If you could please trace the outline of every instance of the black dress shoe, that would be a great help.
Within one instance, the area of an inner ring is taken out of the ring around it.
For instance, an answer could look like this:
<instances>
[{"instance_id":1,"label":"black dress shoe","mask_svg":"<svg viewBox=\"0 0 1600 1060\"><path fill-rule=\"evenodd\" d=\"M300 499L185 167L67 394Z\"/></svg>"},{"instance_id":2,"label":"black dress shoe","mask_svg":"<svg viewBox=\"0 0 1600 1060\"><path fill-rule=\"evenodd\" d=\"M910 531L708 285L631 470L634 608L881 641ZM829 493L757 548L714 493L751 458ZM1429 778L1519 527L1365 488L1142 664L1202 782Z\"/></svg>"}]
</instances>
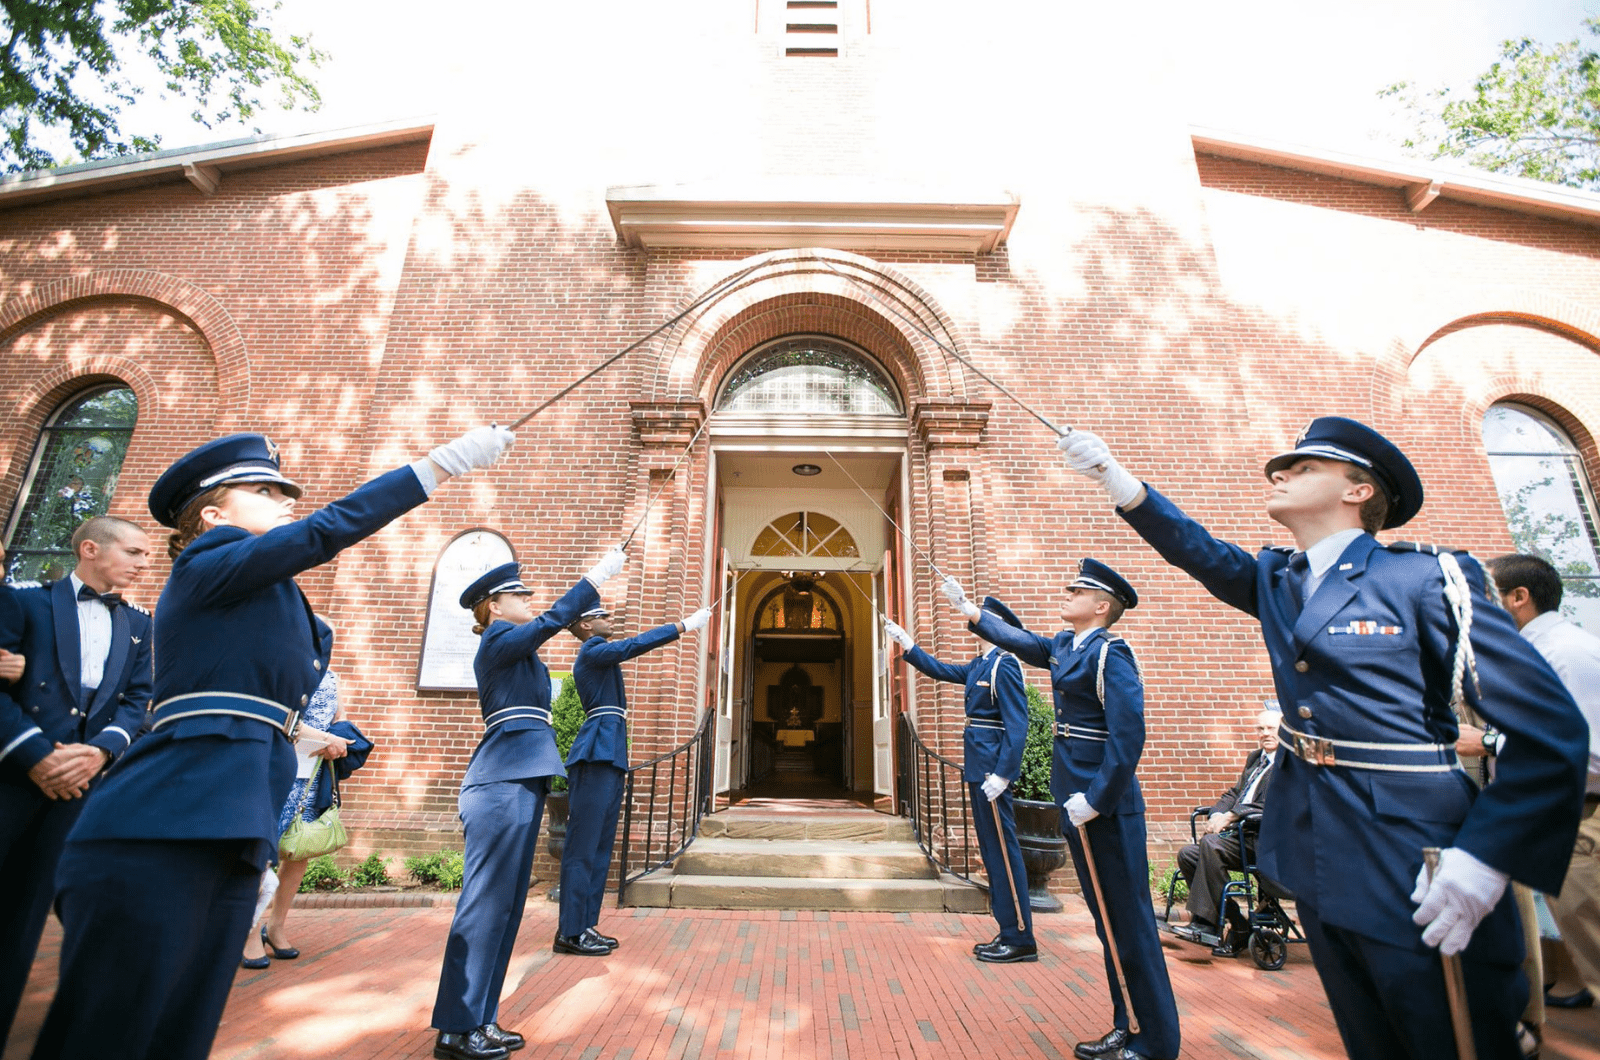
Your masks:
<instances>
[{"instance_id":1,"label":"black dress shoe","mask_svg":"<svg viewBox=\"0 0 1600 1060\"><path fill-rule=\"evenodd\" d=\"M976 954L978 960L990 963L1024 963L1037 961L1037 947L1033 945L1014 945L1003 943L997 943L992 946L981 948Z\"/></svg>"},{"instance_id":2,"label":"black dress shoe","mask_svg":"<svg viewBox=\"0 0 1600 1060\"><path fill-rule=\"evenodd\" d=\"M520 1033L503 1029L496 1023L491 1022L477 1029L491 1044L502 1046L508 1050L519 1050L525 1047L525 1039Z\"/></svg>"},{"instance_id":3,"label":"black dress shoe","mask_svg":"<svg viewBox=\"0 0 1600 1060\"><path fill-rule=\"evenodd\" d=\"M1560 996L1553 995L1546 990L1544 1000L1545 1006L1560 1008L1571 1009L1591 1007L1594 1003L1594 996L1585 988L1580 988L1575 994Z\"/></svg>"},{"instance_id":4,"label":"black dress shoe","mask_svg":"<svg viewBox=\"0 0 1600 1060\"><path fill-rule=\"evenodd\" d=\"M242 958L240 963L242 968L253 970L261 970L270 967L271 963L271 958L264 955L262 957L256 958Z\"/></svg>"},{"instance_id":5,"label":"black dress shoe","mask_svg":"<svg viewBox=\"0 0 1600 1060\"><path fill-rule=\"evenodd\" d=\"M439 1032L432 1055L439 1060L504 1060L508 1055L508 1048L493 1043L486 1038L480 1028L467 1033Z\"/></svg>"},{"instance_id":6,"label":"black dress shoe","mask_svg":"<svg viewBox=\"0 0 1600 1060\"><path fill-rule=\"evenodd\" d=\"M1212 948L1212 956L1224 958L1232 958L1237 956L1246 949L1250 936L1250 930L1234 928L1224 937L1220 939Z\"/></svg>"},{"instance_id":7,"label":"black dress shoe","mask_svg":"<svg viewBox=\"0 0 1600 1060\"><path fill-rule=\"evenodd\" d=\"M1099 1060L1103 1058L1113 1056L1124 1047L1128 1038L1127 1032L1120 1028L1114 1028L1098 1039L1090 1042L1082 1042L1075 1045L1073 1055L1081 1060Z\"/></svg>"},{"instance_id":8,"label":"black dress shoe","mask_svg":"<svg viewBox=\"0 0 1600 1060\"><path fill-rule=\"evenodd\" d=\"M606 956L611 952L610 948L597 941L591 941L585 933L574 936L555 936L553 944L553 952L587 956Z\"/></svg>"},{"instance_id":9,"label":"black dress shoe","mask_svg":"<svg viewBox=\"0 0 1600 1060\"><path fill-rule=\"evenodd\" d=\"M997 934L993 939L987 941L974 944L972 948L973 955L977 955L981 950L991 948L1001 943L1001 935Z\"/></svg>"},{"instance_id":10,"label":"black dress shoe","mask_svg":"<svg viewBox=\"0 0 1600 1060\"><path fill-rule=\"evenodd\" d=\"M597 942L607 947L608 950L616 950L619 946L619 941L612 937L604 935L598 932L596 928L591 927L584 930L583 936L593 942Z\"/></svg>"},{"instance_id":11,"label":"black dress shoe","mask_svg":"<svg viewBox=\"0 0 1600 1060\"><path fill-rule=\"evenodd\" d=\"M259 933L264 946L272 958L283 960L297 959L300 955L300 951L296 948L278 948L269 938L267 929L264 925Z\"/></svg>"}]
</instances>

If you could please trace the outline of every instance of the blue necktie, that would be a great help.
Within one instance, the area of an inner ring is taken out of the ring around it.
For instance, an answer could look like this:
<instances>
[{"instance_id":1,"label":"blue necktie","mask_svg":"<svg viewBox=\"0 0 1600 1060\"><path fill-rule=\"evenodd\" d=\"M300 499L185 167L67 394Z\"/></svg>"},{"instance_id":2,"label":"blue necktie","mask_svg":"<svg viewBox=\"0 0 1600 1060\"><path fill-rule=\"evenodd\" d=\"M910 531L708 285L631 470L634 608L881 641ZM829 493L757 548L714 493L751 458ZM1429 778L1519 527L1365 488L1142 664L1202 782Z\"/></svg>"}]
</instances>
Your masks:
<instances>
[{"instance_id":1,"label":"blue necktie","mask_svg":"<svg viewBox=\"0 0 1600 1060\"><path fill-rule=\"evenodd\" d=\"M1310 575L1308 558L1304 550L1293 554L1288 564L1284 581L1289 591L1291 600L1291 613L1297 618L1305 603L1306 585Z\"/></svg>"}]
</instances>

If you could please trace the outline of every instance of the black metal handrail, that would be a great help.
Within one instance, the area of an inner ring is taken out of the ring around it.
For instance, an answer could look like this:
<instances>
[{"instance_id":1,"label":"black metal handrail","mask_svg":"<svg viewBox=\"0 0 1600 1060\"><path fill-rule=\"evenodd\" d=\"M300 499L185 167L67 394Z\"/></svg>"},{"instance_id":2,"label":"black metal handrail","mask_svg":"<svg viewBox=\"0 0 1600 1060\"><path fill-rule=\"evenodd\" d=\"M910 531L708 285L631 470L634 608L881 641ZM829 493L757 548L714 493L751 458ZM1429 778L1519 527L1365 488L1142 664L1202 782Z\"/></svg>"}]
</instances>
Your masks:
<instances>
[{"instance_id":1,"label":"black metal handrail","mask_svg":"<svg viewBox=\"0 0 1600 1060\"><path fill-rule=\"evenodd\" d=\"M708 708L695 734L682 745L658 757L631 767L626 776L617 898L618 907L624 903L627 886L648 873L669 865L692 843L702 818L709 812L712 797L716 711ZM642 852L633 849L635 797L645 800ZM642 776L648 789L640 796L636 789ZM636 853L641 859L638 869L630 873ZM679 813L680 790L682 806Z\"/></svg>"},{"instance_id":2,"label":"black metal handrail","mask_svg":"<svg viewBox=\"0 0 1600 1060\"><path fill-rule=\"evenodd\" d=\"M899 715L901 812L910 819L918 846L935 866L970 883L987 888L987 883L974 878L974 870L982 863L973 841L968 785L962 780L962 766L935 752L923 742L909 713ZM950 795L952 785L956 792L955 799Z\"/></svg>"}]
</instances>

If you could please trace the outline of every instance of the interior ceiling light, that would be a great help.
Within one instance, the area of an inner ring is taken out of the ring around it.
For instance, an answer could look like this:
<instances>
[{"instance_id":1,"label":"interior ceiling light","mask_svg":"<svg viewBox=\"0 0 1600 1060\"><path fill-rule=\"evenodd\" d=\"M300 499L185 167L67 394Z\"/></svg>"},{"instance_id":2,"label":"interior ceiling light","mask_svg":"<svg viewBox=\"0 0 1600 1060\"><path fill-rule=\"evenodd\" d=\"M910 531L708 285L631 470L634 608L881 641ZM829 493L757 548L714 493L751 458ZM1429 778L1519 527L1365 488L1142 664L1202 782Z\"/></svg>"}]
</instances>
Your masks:
<instances>
[{"instance_id":1,"label":"interior ceiling light","mask_svg":"<svg viewBox=\"0 0 1600 1060\"><path fill-rule=\"evenodd\" d=\"M796 475L806 477L814 476L820 474L822 469L817 465L805 463L794 465L791 470Z\"/></svg>"}]
</instances>

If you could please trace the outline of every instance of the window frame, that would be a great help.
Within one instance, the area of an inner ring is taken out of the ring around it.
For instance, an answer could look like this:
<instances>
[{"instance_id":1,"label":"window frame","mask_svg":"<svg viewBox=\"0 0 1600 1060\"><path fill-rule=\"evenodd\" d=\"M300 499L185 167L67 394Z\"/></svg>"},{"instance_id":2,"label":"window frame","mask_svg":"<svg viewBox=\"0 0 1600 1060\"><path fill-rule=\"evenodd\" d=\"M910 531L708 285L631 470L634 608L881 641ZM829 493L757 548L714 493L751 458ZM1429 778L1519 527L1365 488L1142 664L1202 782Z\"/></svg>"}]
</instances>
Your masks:
<instances>
[{"instance_id":1,"label":"window frame","mask_svg":"<svg viewBox=\"0 0 1600 1060\"><path fill-rule=\"evenodd\" d=\"M907 405L905 396L893 375L880 360L856 344L836 336L820 332L797 332L783 335L757 345L736 361L726 372L718 387L713 404L714 412L737 416L761 416L786 415L859 417L880 420L905 417ZM741 373L754 362L781 346L806 342L834 347L863 364L883 385L882 389L894 411L887 412L852 412L836 410L774 409L732 409L727 407L731 392Z\"/></svg>"}]
</instances>

